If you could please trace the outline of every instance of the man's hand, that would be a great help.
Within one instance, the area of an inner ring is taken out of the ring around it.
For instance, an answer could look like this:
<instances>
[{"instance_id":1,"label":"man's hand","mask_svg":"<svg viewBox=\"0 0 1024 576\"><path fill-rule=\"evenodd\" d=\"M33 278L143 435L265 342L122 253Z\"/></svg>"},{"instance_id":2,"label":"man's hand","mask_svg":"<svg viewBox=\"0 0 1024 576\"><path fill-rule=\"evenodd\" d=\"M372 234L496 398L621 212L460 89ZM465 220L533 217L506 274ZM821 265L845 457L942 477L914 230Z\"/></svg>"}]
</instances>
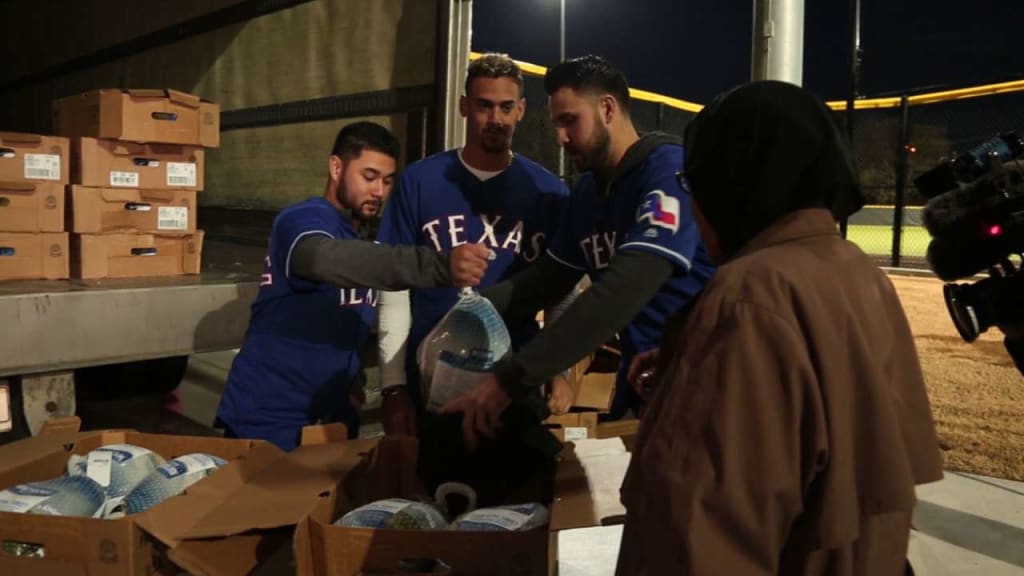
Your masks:
<instances>
[{"instance_id":1,"label":"man's hand","mask_svg":"<svg viewBox=\"0 0 1024 576\"><path fill-rule=\"evenodd\" d=\"M512 401L493 374L487 374L470 393L448 403L440 409L439 413L446 414L461 412L463 416L462 426L465 444L469 451L475 451L479 445L479 436L493 437L502 424L501 415Z\"/></svg>"},{"instance_id":2,"label":"man's hand","mask_svg":"<svg viewBox=\"0 0 1024 576\"><path fill-rule=\"evenodd\" d=\"M653 383L653 372L657 364L659 349L656 348L637 355L633 358L627 373L627 381L641 397L646 400L647 397L652 390L650 387Z\"/></svg>"},{"instance_id":3,"label":"man's hand","mask_svg":"<svg viewBox=\"0 0 1024 576\"><path fill-rule=\"evenodd\" d=\"M403 385L397 389L391 390L383 396L382 405L382 424L386 435L402 435L417 436L416 421L416 410L407 388Z\"/></svg>"},{"instance_id":4,"label":"man's hand","mask_svg":"<svg viewBox=\"0 0 1024 576\"><path fill-rule=\"evenodd\" d=\"M548 407L552 414L557 415L561 415L567 413L572 406L575 400L575 394L573 389L569 382L563 375L559 374L551 379L551 393L548 402Z\"/></svg>"},{"instance_id":5,"label":"man's hand","mask_svg":"<svg viewBox=\"0 0 1024 576\"><path fill-rule=\"evenodd\" d=\"M489 263L495 256L491 249L482 244L462 244L451 251L449 264L452 284L457 287L477 286L481 281L487 269Z\"/></svg>"}]
</instances>

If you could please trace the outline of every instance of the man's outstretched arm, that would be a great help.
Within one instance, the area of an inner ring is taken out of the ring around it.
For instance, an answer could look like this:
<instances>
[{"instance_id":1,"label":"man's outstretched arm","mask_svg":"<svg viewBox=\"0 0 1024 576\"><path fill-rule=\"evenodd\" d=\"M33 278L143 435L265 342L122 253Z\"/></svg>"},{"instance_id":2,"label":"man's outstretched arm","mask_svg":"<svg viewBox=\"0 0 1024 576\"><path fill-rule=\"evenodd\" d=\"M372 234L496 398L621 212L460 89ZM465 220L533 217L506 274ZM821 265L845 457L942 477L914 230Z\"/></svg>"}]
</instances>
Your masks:
<instances>
[{"instance_id":1,"label":"man's outstretched arm","mask_svg":"<svg viewBox=\"0 0 1024 576\"><path fill-rule=\"evenodd\" d=\"M600 279L594 282L590 288L581 293L556 322L548 326L516 355L499 362L495 368L496 377L511 397L523 396L530 387L543 385L546 381L605 343L634 318L672 275L674 264L665 258L647 252L625 251L616 256Z\"/></svg>"},{"instance_id":2,"label":"man's outstretched arm","mask_svg":"<svg viewBox=\"0 0 1024 576\"><path fill-rule=\"evenodd\" d=\"M490 251L487 247L477 244L468 244L458 247L450 254L440 253L424 246L389 246L363 240L333 238L318 234L302 238L292 252L289 267L290 273L309 280L331 284L340 287L361 287L385 290L477 285L486 270Z\"/></svg>"}]
</instances>

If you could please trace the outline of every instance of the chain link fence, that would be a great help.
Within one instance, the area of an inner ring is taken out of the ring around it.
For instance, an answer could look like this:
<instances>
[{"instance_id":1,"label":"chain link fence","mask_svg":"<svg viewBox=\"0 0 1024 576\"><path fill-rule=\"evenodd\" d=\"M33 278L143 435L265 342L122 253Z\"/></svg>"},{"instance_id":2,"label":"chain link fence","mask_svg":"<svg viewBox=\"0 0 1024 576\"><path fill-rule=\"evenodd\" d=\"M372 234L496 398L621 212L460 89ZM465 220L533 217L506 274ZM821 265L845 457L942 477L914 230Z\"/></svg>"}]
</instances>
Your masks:
<instances>
[{"instance_id":1,"label":"chain link fence","mask_svg":"<svg viewBox=\"0 0 1024 576\"><path fill-rule=\"evenodd\" d=\"M867 206L848 220L847 237L884 265L914 268L927 268L926 255L930 237L920 221L925 199L914 186L914 179L941 162L1001 133L1014 131L1024 135L1024 82L1011 82L1003 85L912 96L902 102L900 97L861 101L853 114L853 146ZM527 107L525 119L518 125L514 148L554 172L559 173L559 149L549 117L542 77L528 72L524 78ZM632 117L640 132L659 131L681 135L694 113L660 101L655 95L632 98ZM836 121L845 127L847 115L843 104L832 103ZM562 177L570 184L575 175L572 163L567 161Z\"/></svg>"}]
</instances>

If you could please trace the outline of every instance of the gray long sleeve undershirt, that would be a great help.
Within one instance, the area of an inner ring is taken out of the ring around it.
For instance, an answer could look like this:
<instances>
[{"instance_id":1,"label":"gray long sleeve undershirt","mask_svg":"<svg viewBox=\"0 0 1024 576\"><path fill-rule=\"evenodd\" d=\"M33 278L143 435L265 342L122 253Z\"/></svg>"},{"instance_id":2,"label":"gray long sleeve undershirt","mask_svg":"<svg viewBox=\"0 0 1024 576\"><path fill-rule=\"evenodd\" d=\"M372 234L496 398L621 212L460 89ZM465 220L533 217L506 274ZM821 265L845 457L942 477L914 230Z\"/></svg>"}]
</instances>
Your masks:
<instances>
[{"instance_id":1,"label":"gray long sleeve undershirt","mask_svg":"<svg viewBox=\"0 0 1024 576\"><path fill-rule=\"evenodd\" d=\"M580 295L555 323L547 327L517 354L500 361L495 365L495 373L499 381L513 398L525 396L531 387L541 386L549 379L604 344L636 316L671 276L675 265L664 257L644 252L626 251L616 255L600 279ZM497 285L494 290L484 292L488 297L492 292L507 312L519 307L517 301L510 306L510 291L538 299L545 291L543 286L544 278L537 273L529 275L524 271L517 287Z\"/></svg>"},{"instance_id":2,"label":"gray long sleeve undershirt","mask_svg":"<svg viewBox=\"0 0 1024 576\"><path fill-rule=\"evenodd\" d=\"M311 235L301 240L292 251L289 273L308 280L331 284L340 288L368 288L384 290L401 290L415 288L445 287L451 285L449 256L422 246L394 246L378 244L370 241L351 239L337 239L324 235Z\"/></svg>"}]
</instances>

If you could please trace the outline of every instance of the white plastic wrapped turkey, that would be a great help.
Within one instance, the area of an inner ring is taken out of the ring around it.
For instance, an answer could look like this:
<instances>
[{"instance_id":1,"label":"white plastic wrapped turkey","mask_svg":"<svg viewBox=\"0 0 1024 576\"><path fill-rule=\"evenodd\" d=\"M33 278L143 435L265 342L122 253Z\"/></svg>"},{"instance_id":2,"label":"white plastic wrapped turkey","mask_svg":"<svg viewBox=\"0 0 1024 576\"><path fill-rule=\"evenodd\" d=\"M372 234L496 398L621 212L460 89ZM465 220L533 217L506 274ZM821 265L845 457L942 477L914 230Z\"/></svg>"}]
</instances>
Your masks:
<instances>
[{"instance_id":1,"label":"white plastic wrapped turkey","mask_svg":"<svg viewBox=\"0 0 1024 576\"><path fill-rule=\"evenodd\" d=\"M470 391L479 380L481 374L490 370L496 361L510 352L511 340L506 325L491 302L471 288L464 288L457 302L422 341L417 352L424 400L428 410L436 411L450 401L458 398Z\"/></svg>"}]
</instances>

